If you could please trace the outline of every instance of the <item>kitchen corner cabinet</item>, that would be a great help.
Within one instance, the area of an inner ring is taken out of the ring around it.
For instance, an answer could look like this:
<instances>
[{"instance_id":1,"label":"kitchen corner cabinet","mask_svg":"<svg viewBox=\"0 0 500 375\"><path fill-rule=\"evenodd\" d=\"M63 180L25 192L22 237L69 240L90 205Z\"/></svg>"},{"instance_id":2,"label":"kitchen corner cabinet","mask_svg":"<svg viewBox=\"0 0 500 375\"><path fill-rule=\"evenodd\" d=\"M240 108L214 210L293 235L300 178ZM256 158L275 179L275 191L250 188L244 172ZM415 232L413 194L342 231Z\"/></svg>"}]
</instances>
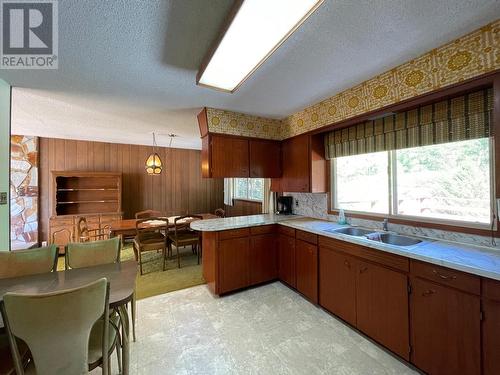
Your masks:
<instances>
[{"instance_id":1,"label":"kitchen corner cabinet","mask_svg":"<svg viewBox=\"0 0 500 375\"><path fill-rule=\"evenodd\" d=\"M211 160L209 169L210 171L210 177L249 177L249 149L248 140L234 137L218 136L212 135L210 138L210 144L209 153Z\"/></svg>"},{"instance_id":2,"label":"kitchen corner cabinet","mask_svg":"<svg viewBox=\"0 0 500 375\"><path fill-rule=\"evenodd\" d=\"M203 246L203 276L209 287L214 294L220 295L250 286L277 279L278 275L276 238L274 233L275 229L274 224L260 227L228 230L216 232L203 232L202 236Z\"/></svg>"},{"instance_id":3,"label":"kitchen corner cabinet","mask_svg":"<svg viewBox=\"0 0 500 375\"><path fill-rule=\"evenodd\" d=\"M325 152L323 136L319 135L312 136L308 135L302 135L282 141L281 147L282 157L282 177L278 179L272 179L271 191L288 192L303 192L318 193L327 191L327 164L325 158Z\"/></svg>"},{"instance_id":4,"label":"kitchen corner cabinet","mask_svg":"<svg viewBox=\"0 0 500 375\"><path fill-rule=\"evenodd\" d=\"M254 285L274 280L278 277L278 268L277 261L278 259L276 241L274 233L266 233L264 234L251 235L250 240L249 263L249 284Z\"/></svg>"}]
</instances>

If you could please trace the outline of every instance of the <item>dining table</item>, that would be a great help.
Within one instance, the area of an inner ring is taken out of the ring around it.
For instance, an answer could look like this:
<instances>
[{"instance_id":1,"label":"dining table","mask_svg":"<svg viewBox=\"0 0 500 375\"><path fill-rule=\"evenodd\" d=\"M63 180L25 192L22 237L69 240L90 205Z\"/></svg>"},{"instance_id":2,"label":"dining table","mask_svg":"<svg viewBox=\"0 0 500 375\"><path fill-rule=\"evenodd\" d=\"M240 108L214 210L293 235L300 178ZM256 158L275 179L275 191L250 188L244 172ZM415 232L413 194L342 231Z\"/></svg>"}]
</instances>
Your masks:
<instances>
[{"instance_id":1,"label":"dining table","mask_svg":"<svg viewBox=\"0 0 500 375\"><path fill-rule=\"evenodd\" d=\"M131 302L135 291L135 285L137 273L137 263L132 260L119 263L114 263L82 268L10 278L0 279L0 301L2 301L5 294L9 292L28 294L35 294L56 292L79 287L90 283L103 277L107 278L110 286L109 295L109 301L110 309L115 309L119 314L121 323L122 355L122 370L124 375L129 374L130 364L130 342L129 337L130 325L129 316L126 305Z\"/></svg>"},{"instance_id":2,"label":"dining table","mask_svg":"<svg viewBox=\"0 0 500 375\"><path fill-rule=\"evenodd\" d=\"M111 222L110 227L110 236L113 237L120 236L124 237L128 237L136 235L136 225L138 221L144 219L122 219ZM165 229L166 226L164 221L156 220L152 219L141 223L141 227L146 228L152 228ZM174 225L174 219L181 216L171 216L169 217L160 217L157 219L168 219L168 227L173 229ZM195 214L201 216L202 216L204 220L218 218L215 214L208 213ZM178 223L189 223L195 220L200 220L198 219L187 219L185 220L178 221Z\"/></svg>"}]
</instances>

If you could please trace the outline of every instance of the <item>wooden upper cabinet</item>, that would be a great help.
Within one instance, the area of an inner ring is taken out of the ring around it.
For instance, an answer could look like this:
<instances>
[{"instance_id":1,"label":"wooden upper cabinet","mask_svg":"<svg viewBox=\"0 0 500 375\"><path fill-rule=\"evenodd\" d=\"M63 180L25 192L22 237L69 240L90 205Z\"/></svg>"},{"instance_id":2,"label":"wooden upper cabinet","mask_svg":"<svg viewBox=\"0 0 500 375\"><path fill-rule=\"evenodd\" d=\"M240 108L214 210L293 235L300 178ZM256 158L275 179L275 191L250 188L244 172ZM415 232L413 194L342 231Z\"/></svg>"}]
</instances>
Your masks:
<instances>
[{"instance_id":1,"label":"wooden upper cabinet","mask_svg":"<svg viewBox=\"0 0 500 375\"><path fill-rule=\"evenodd\" d=\"M249 142L250 175L251 178L276 178L281 176L281 147L280 142L275 141L251 139Z\"/></svg>"},{"instance_id":2,"label":"wooden upper cabinet","mask_svg":"<svg viewBox=\"0 0 500 375\"><path fill-rule=\"evenodd\" d=\"M296 137L284 140L282 143L282 178L272 180L272 191L301 192L307 192L318 193L327 191L326 170L327 165L324 156L324 148L323 137L320 135L315 136L301 135Z\"/></svg>"},{"instance_id":3,"label":"wooden upper cabinet","mask_svg":"<svg viewBox=\"0 0 500 375\"><path fill-rule=\"evenodd\" d=\"M248 140L239 138L214 135L211 135L209 152L211 161L210 170L211 177L249 177L249 144Z\"/></svg>"},{"instance_id":4,"label":"wooden upper cabinet","mask_svg":"<svg viewBox=\"0 0 500 375\"><path fill-rule=\"evenodd\" d=\"M408 306L408 282L406 274L367 262L359 261L357 266L356 293L357 328L405 359L409 361L409 329Z\"/></svg>"},{"instance_id":5,"label":"wooden upper cabinet","mask_svg":"<svg viewBox=\"0 0 500 375\"><path fill-rule=\"evenodd\" d=\"M411 311L410 321L411 325L411 343L412 347L411 362L419 368L429 374L481 374L480 297L445 286L417 278L411 280L412 290L410 301Z\"/></svg>"},{"instance_id":6,"label":"wooden upper cabinet","mask_svg":"<svg viewBox=\"0 0 500 375\"><path fill-rule=\"evenodd\" d=\"M262 178L276 178L281 176L281 141L277 141L223 134L214 133L210 133L208 123L206 107L198 115L198 122L202 140L201 165L202 177L207 178L241 177Z\"/></svg>"}]
</instances>

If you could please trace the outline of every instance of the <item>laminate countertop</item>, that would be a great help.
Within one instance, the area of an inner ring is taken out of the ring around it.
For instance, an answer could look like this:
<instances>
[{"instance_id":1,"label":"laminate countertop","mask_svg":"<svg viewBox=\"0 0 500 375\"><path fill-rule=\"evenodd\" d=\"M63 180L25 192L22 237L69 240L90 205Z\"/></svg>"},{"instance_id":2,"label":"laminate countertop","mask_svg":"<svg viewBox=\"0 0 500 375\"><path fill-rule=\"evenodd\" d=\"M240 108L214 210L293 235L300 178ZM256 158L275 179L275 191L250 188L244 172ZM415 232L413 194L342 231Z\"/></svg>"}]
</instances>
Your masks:
<instances>
[{"instance_id":1,"label":"laminate countertop","mask_svg":"<svg viewBox=\"0 0 500 375\"><path fill-rule=\"evenodd\" d=\"M375 241L362 237L355 237L330 231L344 226L335 222L294 215L261 214L257 215L234 217L196 221L191 224L191 228L198 231L219 231L264 225L277 224L356 244L426 262L493 279L500 281L500 250L493 248L477 246L463 243L431 239L426 237L404 236L421 239L421 243L410 246L397 246ZM373 232L382 232L374 228Z\"/></svg>"}]
</instances>

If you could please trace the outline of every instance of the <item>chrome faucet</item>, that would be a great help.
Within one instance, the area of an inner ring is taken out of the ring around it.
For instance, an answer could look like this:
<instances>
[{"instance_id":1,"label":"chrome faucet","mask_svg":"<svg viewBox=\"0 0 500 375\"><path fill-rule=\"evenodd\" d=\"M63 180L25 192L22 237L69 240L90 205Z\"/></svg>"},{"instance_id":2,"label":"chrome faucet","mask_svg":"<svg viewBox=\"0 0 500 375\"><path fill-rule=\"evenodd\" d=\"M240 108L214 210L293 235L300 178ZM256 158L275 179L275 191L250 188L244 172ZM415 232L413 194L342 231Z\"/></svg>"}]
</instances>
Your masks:
<instances>
[{"instance_id":1,"label":"chrome faucet","mask_svg":"<svg viewBox=\"0 0 500 375\"><path fill-rule=\"evenodd\" d=\"M383 231L388 231L388 218L385 218L383 221Z\"/></svg>"}]
</instances>

